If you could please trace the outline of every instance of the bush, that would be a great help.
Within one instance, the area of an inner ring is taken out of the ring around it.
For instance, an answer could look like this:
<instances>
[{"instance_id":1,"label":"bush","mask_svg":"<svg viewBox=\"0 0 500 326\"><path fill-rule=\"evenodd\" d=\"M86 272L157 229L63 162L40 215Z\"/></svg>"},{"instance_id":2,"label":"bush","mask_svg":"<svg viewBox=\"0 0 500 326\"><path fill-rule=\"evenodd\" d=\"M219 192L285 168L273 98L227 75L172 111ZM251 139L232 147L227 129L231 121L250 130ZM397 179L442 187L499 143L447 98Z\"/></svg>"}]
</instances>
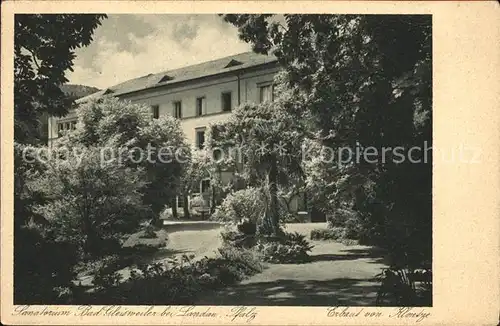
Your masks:
<instances>
[{"instance_id":1,"label":"bush","mask_svg":"<svg viewBox=\"0 0 500 326\"><path fill-rule=\"evenodd\" d=\"M342 240L346 238L346 232L345 228L337 227L334 227L330 228L312 229L310 236L311 240Z\"/></svg>"},{"instance_id":2,"label":"bush","mask_svg":"<svg viewBox=\"0 0 500 326\"><path fill-rule=\"evenodd\" d=\"M353 223L353 221L359 220L358 213L351 209L341 208L335 210L332 215L328 215L327 218L328 226L331 227L345 227L347 222L348 223Z\"/></svg>"},{"instance_id":3,"label":"bush","mask_svg":"<svg viewBox=\"0 0 500 326\"><path fill-rule=\"evenodd\" d=\"M172 213L172 209L168 206L165 206L163 210L160 214L159 220L173 220L174 218Z\"/></svg>"},{"instance_id":4,"label":"bush","mask_svg":"<svg viewBox=\"0 0 500 326\"><path fill-rule=\"evenodd\" d=\"M148 224L145 228L143 232L140 236L140 238L150 239L157 238L158 238L157 234L155 233L154 226L153 226L150 224Z\"/></svg>"},{"instance_id":5,"label":"bush","mask_svg":"<svg viewBox=\"0 0 500 326\"><path fill-rule=\"evenodd\" d=\"M251 187L245 189L237 191L226 196L222 203L215 211L212 215L212 219L220 221L236 223L243 219L247 219L255 224L260 219L264 205L259 189Z\"/></svg>"},{"instance_id":6,"label":"bush","mask_svg":"<svg viewBox=\"0 0 500 326\"><path fill-rule=\"evenodd\" d=\"M90 101L80 106L77 110L79 122L75 131L73 143L78 143L87 146L105 146L108 142L113 141L113 148L127 148L131 150L124 153L123 161L128 167L135 168L139 166L147 172L144 177L147 182L142 190L142 200L144 205L150 207L155 217L159 215L165 205L170 203L175 194L176 186L179 182L184 166L179 160L172 160L159 164L150 160L140 160L138 164L130 159L134 153L133 148L138 147L148 151L152 157L158 157L158 148L186 148L184 136L178 120L168 115L164 115L157 119L151 119L150 108L143 104L135 104L115 98L105 98L97 101Z\"/></svg>"},{"instance_id":7,"label":"bush","mask_svg":"<svg viewBox=\"0 0 500 326\"><path fill-rule=\"evenodd\" d=\"M297 233L284 233L283 235L276 237L265 237L259 240L257 247L257 251L261 254L264 261L274 263L305 263L310 261L310 257L308 253L314 247L306 240L305 236L296 232Z\"/></svg>"},{"instance_id":8,"label":"bush","mask_svg":"<svg viewBox=\"0 0 500 326\"><path fill-rule=\"evenodd\" d=\"M72 244L67 242L57 241L47 236L42 235L38 230L27 227L23 227L15 230L14 245L14 304L63 304L68 290L72 286L72 281L75 277L73 269L77 262L77 248Z\"/></svg>"},{"instance_id":9,"label":"bush","mask_svg":"<svg viewBox=\"0 0 500 326\"><path fill-rule=\"evenodd\" d=\"M257 226L255 222L248 219L244 219L237 224L237 228L239 232L245 235L255 235L257 230Z\"/></svg>"},{"instance_id":10,"label":"bush","mask_svg":"<svg viewBox=\"0 0 500 326\"><path fill-rule=\"evenodd\" d=\"M70 242L78 247L80 252L92 257L97 257L107 251L107 241L116 243L125 234L135 231L139 226L140 220L147 217L149 211L142 205L141 192L144 176L142 169L133 169L124 167L114 160L102 161L100 156L101 148L79 148L85 155L80 159L75 155L53 161L48 164L45 172L33 186L43 192L51 200L38 206L37 210L46 220L50 221L50 228L56 238Z\"/></svg>"},{"instance_id":11,"label":"bush","mask_svg":"<svg viewBox=\"0 0 500 326\"><path fill-rule=\"evenodd\" d=\"M316 229L312 230L310 236L311 240L334 240L344 244L345 245L352 245L359 244L359 240L350 238L347 228L337 227L332 228Z\"/></svg>"},{"instance_id":12,"label":"bush","mask_svg":"<svg viewBox=\"0 0 500 326\"><path fill-rule=\"evenodd\" d=\"M227 228L221 232L221 237L224 244L232 247L239 248L251 248L255 246L256 242L256 238L255 234L249 234L247 235L236 230Z\"/></svg>"},{"instance_id":13,"label":"bush","mask_svg":"<svg viewBox=\"0 0 500 326\"><path fill-rule=\"evenodd\" d=\"M429 267L425 267L416 269L412 268L397 268L393 267L385 270L377 276L381 283L377 294L376 305L403 306L432 306L432 271Z\"/></svg>"},{"instance_id":14,"label":"bush","mask_svg":"<svg viewBox=\"0 0 500 326\"><path fill-rule=\"evenodd\" d=\"M213 258L205 257L197 261L192 261L193 256L183 256L179 259L172 259L164 263L158 263L141 266L131 272L131 278L122 284L119 284L121 279L118 273L100 274L97 279L98 289L96 293L79 298L79 304L163 304L169 304L184 305L193 304L197 295L203 290L211 290L234 284L248 276L260 272L262 267L258 258L252 251L226 247L221 247L217 257Z\"/></svg>"},{"instance_id":15,"label":"bush","mask_svg":"<svg viewBox=\"0 0 500 326\"><path fill-rule=\"evenodd\" d=\"M307 252L304 248L298 245L290 245L284 244L277 242L269 242L267 243L259 243L257 249L262 254L264 261L272 263L305 263L310 261L310 257Z\"/></svg>"}]
</instances>

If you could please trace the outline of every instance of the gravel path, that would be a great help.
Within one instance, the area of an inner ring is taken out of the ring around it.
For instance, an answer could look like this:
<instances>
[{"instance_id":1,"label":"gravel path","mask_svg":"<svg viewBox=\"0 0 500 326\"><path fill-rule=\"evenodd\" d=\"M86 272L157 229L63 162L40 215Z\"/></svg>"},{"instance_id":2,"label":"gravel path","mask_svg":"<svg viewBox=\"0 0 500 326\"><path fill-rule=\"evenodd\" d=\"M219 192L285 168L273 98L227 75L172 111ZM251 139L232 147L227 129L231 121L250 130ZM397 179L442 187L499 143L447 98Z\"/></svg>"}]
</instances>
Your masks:
<instances>
[{"instance_id":1,"label":"gravel path","mask_svg":"<svg viewBox=\"0 0 500 326\"><path fill-rule=\"evenodd\" d=\"M220 233L221 225L214 222L195 221L191 222L167 222L163 227L162 232L168 233L168 240L166 248L160 249L147 259L144 263L162 262L175 257L179 257L184 254L188 255L195 255L195 259L199 259L205 256L211 257L215 255L218 249L221 245ZM93 278L90 274L79 278L77 282L84 286L90 286ZM124 281L130 277L132 267L126 267L116 272L122 275Z\"/></svg>"},{"instance_id":2,"label":"gravel path","mask_svg":"<svg viewBox=\"0 0 500 326\"><path fill-rule=\"evenodd\" d=\"M203 305L247 305L251 306L266 305L327 306L347 306L374 305L378 283L373 279L385 266L383 253L368 246L348 246L332 241L311 241L314 246L311 254L313 261L306 264L270 264L262 273L255 275L235 286L214 293L203 295L196 304ZM287 231L295 231L309 235L311 229L327 226L321 223L308 223L306 224L292 224L287 227Z\"/></svg>"},{"instance_id":3,"label":"gravel path","mask_svg":"<svg viewBox=\"0 0 500 326\"><path fill-rule=\"evenodd\" d=\"M195 222L173 222L165 224L163 228L168 234L168 242L166 248L158 250L151 258L149 263L166 261L166 260L184 255L194 255L196 260L206 256L211 257L215 255L218 249L221 245L220 231L221 225L213 222L193 221ZM127 267L117 272L123 276L124 280L129 279L131 268Z\"/></svg>"}]
</instances>

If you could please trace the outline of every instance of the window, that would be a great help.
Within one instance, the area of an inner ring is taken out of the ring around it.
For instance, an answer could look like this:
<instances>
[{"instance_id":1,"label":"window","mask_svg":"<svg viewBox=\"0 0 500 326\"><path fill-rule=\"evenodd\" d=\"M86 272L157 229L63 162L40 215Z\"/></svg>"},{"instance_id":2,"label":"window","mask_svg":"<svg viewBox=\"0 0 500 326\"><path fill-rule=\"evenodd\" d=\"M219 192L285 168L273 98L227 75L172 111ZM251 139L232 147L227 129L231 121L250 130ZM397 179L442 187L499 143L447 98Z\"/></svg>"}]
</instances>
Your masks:
<instances>
[{"instance_id":1,"label":"window","mask_svg":"<svg viewBox=\"0 0 500 326\"><path fill-rule=\"evenodd\" d=\"M269 84L267 85L259 86L259 102L261 103L266 101L270 101L274 100L274 89L273 85Z\"/></svg>"},{"instance_id":2,"label":"window","mask_svg":"<svg viewBox=\"0 0 500 326\"><path fill-rule=\"evenodd\" d=\"M206 109L206 101L205 97L200 97L196 99L196 115L199 116L203 115L205 113Z\"/></svg>"},{"instance_id":3,"label":"window","mask_svg":"<svg viewBox=\"0 0 500 326\"><path fill-rule=\"evenodd\" d=\"M202 149L204 147L205 137L205 128L201 129L196 130L196 146L200 149Z\"/></svg>"},{"instance_id":4,"label":"window","mask_svg":"<svg viewBox=\"0 0 500 326\"><path fill-rule=\"evenodd\" d=\"M152 114L154 119L158 119L159 117L159 105L154 105L150 108L152 108Z\"/></svg>"},{"instance_id":5,"label":"window","mask_svg":"<svg viewBox=\"0 0 500 326\"><path fill-rule=\"evenodd\" d=\"M178 119L181 119L182 117L182 106L181 101L178 101L174 102L174 117Z\"/></svg>"},{"instance_id":6,"label":"window","mask_svg":"<svg viewBox=\"0 0 500 326\"><path fill-rule=\"evenodd\" d=\"M223 112L227 112L231 111L232 103L232 96L231 92L223 92L221 96L222 110Z\"/></svg>"},{"instance_id":7,"label":"window","mask_svg":"<svg viewBox=\"0 0 500 326\"><path fill-rule=\"evenodd\" d=\"M210 179L204 179L206 180L202 180L201 183L200 188L201 186L201 193L207 193L210 189Z\"/></svg>"},{"instance_id":8,"label":"window","mask_svg":"<svg viewBox=\"0 0 500 326\"><path fill-rule=\"evenodd\" d=\"M76 128L76 120L72 120L74 121L62 122L57 123L58 131L58 135L59 137L63 135L63 133L69 130L75 130Z\"/></svg>"}]
</instances>

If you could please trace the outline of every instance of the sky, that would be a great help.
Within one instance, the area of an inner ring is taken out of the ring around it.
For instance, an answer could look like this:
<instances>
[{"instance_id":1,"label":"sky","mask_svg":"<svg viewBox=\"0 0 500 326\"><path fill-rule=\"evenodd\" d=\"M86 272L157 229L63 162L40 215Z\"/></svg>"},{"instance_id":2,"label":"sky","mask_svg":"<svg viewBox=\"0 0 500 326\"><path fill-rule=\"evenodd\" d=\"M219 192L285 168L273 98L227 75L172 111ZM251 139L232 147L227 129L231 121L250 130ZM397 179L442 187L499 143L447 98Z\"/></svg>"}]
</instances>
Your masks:
<instances>
[{"instance_id":1,"label":"sky","mask_svg":"<svg viewBox=\"0 0 500 326\"><path fill-rule=\"evenodd\" d=\"M133 78L219 58L251 50L250 45L238 39L237 29L216 15L148 15L121 15L109 15L94 32L93 41L89 46L77 49L72 72L68 71L66 76L71 84L78 84L97 87L103 89Z\"/></svg>"}]
</instances>

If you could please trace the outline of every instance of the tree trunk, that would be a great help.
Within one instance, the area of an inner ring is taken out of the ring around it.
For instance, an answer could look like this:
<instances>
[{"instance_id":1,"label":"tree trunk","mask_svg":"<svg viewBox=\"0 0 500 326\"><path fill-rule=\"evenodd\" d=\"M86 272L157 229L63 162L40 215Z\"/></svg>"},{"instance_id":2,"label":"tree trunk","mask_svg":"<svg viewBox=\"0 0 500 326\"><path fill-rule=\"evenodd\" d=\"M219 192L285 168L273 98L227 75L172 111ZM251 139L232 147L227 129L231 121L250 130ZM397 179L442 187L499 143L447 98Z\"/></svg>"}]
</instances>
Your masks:
<instances>
[{"instance_id":1,"label":"tree trunk","mask_svg":"<svg viewBox=\"0 0 500 326\"><path fill-rule=\"evenodd\" d=\"M171 201L172 212L172 216L174 219L178 219L177 204L177 198L175 195Z\"/></svg>"},{"instance_id":2,"label":"tree trunk","mask_svg":"<svg viewBox=\"0 0 500 326\"><path fill-rule=\"evenodd\" d=\"M85 214L83 219L86 238L85 237L84 249L85 253L90 256L93 257L95 256L99 247L97 241L98 243L98 237L92 225L92 223L89 217Z\"/></svg>"},{"instance_id":3,"label":"tree trunk","mask_svg":"<svg viewBox=\"0 0 500 326\"><path fill-rule=\"evenodd\" d=\"M216 194L215 187L212 185L211 203L210 204L210 214L213 214L215 210L216 204Z\"/></svg>"},{"instance_id":4,"label":"tree trunk","mask_svg":"<svg viewBox=\"0 0 500 326\"><path fill-rule=\"evenodd\" d=\"M189 219L190 217L189 207L189 203L187 194L183 194L183 202L184 218Z\"/></svg>"},{"instance_id":5,"label":"tree trunk","mask_svg":"<svg viewBox=\"0 0 500 326\"><path fill-rule=\"evenodd\" d=\"M270 214L268 214L269 221L268 221L271 227L271 231L273 236L277 236L280 232L279 225L279 207L278 198L277 191L278 193L277 180L278 175L276 158L272 156L270 169L269 173L270 191Z\"/></svg>"}]
</instances>

